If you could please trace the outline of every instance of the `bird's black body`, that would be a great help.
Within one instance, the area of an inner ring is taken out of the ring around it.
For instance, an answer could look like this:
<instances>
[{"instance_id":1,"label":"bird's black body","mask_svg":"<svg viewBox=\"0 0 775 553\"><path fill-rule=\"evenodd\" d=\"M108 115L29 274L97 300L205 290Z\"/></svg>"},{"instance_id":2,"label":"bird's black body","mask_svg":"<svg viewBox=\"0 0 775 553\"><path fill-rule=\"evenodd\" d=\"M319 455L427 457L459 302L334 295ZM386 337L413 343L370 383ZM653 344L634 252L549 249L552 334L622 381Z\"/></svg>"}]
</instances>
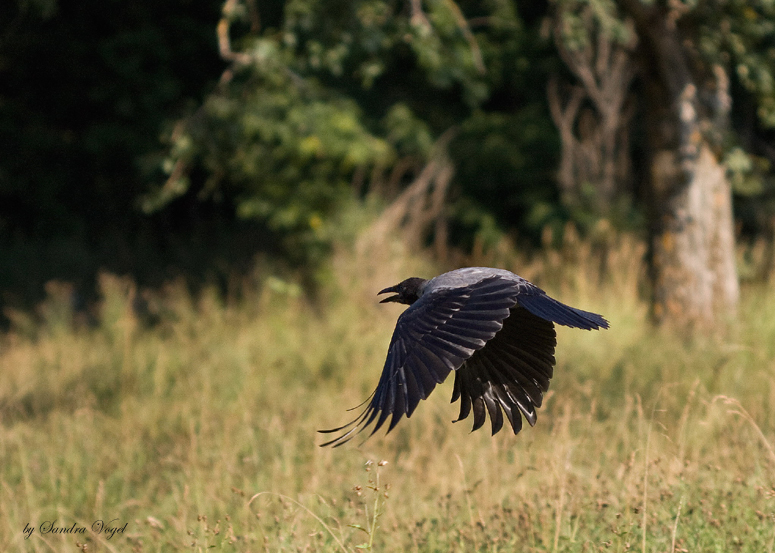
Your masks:
<instances>
[{"instance_id":1,"label":"bird's black body","mask_svg":"<svg viewBox=\"0 0 775 553\"><path fill-rule=\"evenodd\" d=\"M342 435L322 445L342 445L364 429L373 425L372 435L390 418L388 433L405 414L409 418L421 399L426 399L433 389L455 371L452 401L461 400L459 420L465 419L473 410L474 430L481 428L489 412L493 435L502 428L504 412L515 434L522 429L522 415L532 427L536 420L535 408L540 406L553 372L556 337L553 323L584 329L608 328L608 323L602 316L570 307L555 300L526 280L506 270L474 267L455 270L429 280L411 278L380 292L397 294L381 301L411 305L398 319L379 384L362 414L346 426L322 432L345 431Z\"/></svg>"}]
</instances>

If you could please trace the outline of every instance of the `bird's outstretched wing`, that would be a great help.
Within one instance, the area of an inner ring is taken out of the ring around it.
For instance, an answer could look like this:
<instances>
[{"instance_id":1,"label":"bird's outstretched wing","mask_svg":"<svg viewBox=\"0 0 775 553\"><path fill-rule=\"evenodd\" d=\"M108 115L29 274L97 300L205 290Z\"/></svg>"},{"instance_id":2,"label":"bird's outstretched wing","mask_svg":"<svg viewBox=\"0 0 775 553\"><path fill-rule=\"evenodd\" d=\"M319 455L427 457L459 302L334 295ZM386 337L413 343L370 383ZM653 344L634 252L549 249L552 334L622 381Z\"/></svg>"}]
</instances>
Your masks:
<instances>
[{"instance_id":1,"label":"bird's outstretched wing","mask_svg":"<svg viewBox=\"0 0 775 553\"><path fill-rule=\"evenodd\" d=\"M367 407L355 420L341 427L320 432L326 433L344 431L342 435L321 445L341 446L373 423L372 435L393 415L387 431L391 431L402 417L411 415L421 399L426 399L438 383L444 382L450 371L458 369L499 332L516 301L519 290L513 281L496 277L491 277L466 285L435 289L425 294L399 317L389 348L385 365L377 387Z\"/></svg>"},{"instance_id":2,"label":"bird's outstretched wing","mask_svg":"<svg viewBox=\"0 0 775 553\"><path fill-rule=\"evenodd\" d=\"M472 431L482 427L489 412L493 435L503 427L502 412L506 414L515 435L522 429L522 414L532 427L536 421L536 408L541 406L543 395L548 389L555 362L556 335L553 323L589 330L608 327L608 322L600 315L570 307L546 295L542 290L526 281L521 281L516 303L503 323L503 328L488 342L487 347L476 351L455 374L452 402L461 399L458 421L467 418L473 409L474 422Z\"/></svg>"},{"instance_id":3,"label":"bird's outstretched wing","mask_svg":"<svg viewBox=\"0 0 775 553\"><path fill-rule=\"evenodd\" d=\"M456 422L467 418L473 409L474 422L472 431L481 428L489 412L493 435L503 427L502 410L516 435L522 428L522 414L532 427L536 421L536 408L541 406L544 394L548 389L555 362L556 335L553 323L530 313L524 308L518 306L511 309L510 316L504 321L502 330L482 349L478 351L456 372L452 398L452 402L461 399L460 412Z\"/></svg>"}]
</instances>

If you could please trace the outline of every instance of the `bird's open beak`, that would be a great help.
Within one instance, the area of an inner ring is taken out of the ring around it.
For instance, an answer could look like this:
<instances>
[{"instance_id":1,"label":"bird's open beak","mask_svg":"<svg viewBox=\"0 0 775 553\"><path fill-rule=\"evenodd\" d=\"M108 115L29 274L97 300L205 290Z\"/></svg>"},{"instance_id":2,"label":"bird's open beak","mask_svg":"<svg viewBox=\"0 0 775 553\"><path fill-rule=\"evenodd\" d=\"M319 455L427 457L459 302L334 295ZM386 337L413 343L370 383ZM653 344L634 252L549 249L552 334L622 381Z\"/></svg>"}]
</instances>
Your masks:
<instances>
[{"instance_id":1,"label":"bird's open beak","mask_svg":"<svg viewBox=\"0 0 775 553\"><path fill-rule=\"evenodd\" d=\"M378 295L386 293L398 293L398 285L386 288L377 293ZM380 303L399 302L399 295L394 295L381 300Z\"/></svg>"}]
</instances>

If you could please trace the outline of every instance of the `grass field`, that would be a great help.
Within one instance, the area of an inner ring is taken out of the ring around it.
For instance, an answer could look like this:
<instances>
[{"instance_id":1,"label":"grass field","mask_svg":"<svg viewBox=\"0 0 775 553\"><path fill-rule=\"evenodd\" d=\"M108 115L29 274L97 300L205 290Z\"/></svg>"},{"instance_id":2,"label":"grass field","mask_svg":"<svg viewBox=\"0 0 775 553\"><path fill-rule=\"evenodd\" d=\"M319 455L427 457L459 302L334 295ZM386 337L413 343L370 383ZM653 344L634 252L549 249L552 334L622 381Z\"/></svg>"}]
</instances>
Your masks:
<instances>
[{"instance_id":1,"label":"grass field","mask_svg":"<svg viewBox=\"0 0 775 553\"><path fill-rule=\"evenodd\" d=\"M470 434L470 420L453 425L458 406L449 404L451 382L442 386L391 434L334 450L318 448L323 438L314 431L349 421L346 409L362 402L376 384L400 306L377 304L376 291L412 274L430 276L439 270L393 246L359 256L347 250L337 254L329 283L312 302L291 284L261 277L236 283L227 299L209 290L194 298L179 284L147 300L154 324L138 320L131 306L139 295L129 280L103 274L101 284L104 301L91 323L72 319L65 285L51 285L49 300L41 307L42 325L16 313L14 331L2 338L0 356L0 551L357 551L521 551L773 552L775 517L775 285L762 283L745 286L739 321L693 338L650 326L641 293L643 247L631 239L618 238L601 253L595 245L574 242L530 260L518 259L506 248L473 260L515 270L566 302L608 316L613 328L605 333L559 329L555 377L536 425L515 437L505 430L492 438L486 428Z\"/></svg>"}]
</instances>

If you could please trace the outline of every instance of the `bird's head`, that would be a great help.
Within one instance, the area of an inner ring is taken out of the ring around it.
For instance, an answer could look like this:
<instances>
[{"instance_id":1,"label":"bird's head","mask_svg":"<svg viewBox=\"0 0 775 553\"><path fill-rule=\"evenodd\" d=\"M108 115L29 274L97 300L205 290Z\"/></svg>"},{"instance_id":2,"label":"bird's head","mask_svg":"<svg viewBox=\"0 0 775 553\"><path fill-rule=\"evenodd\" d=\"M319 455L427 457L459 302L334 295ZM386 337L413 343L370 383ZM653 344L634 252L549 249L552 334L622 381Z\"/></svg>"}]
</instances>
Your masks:
<instances>
[{"instance_id":1,"label":"bird's head","mask_svg":"<svg viewBox=\"0 0 775 553\"><path fill-rule=\"evenodd\" d=\"M382 303L395 302L410 305L419 299L423 286L427 281L423 278L413 277L405 280L394 286L382 290L377 294L392 293L397 294L379 301Z\"/></svg>"}]
</instances>

